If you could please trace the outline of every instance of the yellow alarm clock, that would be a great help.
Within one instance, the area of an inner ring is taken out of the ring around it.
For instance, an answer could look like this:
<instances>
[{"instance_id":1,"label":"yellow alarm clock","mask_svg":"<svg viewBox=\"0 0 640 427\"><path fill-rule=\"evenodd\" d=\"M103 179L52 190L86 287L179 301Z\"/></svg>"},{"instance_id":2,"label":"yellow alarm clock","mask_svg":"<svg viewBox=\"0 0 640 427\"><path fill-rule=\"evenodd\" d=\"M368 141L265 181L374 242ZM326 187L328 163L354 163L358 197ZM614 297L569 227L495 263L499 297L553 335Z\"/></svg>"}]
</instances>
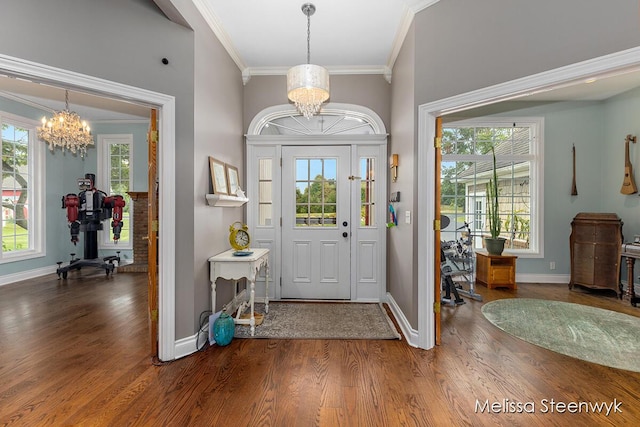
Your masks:
<instances>
[{"instance_id":1,"label":"yellow alarm clock","mask_svg":"<svg viewBox=\"0 0 640 427\"><path fill-rule=\"evenodd\" d=\"M248 232L248 226L238 221L232 224L229 229L230 231L229 240L232 247L234 249L237 251L242 251L250 247L250 236Z\"/></svg>"}]
</instances>

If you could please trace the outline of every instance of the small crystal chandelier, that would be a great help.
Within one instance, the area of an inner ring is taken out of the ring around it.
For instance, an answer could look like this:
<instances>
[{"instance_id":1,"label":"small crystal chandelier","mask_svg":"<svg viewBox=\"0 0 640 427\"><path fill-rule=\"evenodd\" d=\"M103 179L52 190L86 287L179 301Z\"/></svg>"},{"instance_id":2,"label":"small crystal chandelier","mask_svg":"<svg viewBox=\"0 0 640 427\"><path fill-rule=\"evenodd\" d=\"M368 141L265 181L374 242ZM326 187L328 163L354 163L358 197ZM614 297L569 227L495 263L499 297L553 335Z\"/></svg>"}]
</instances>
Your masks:
<instances>
[{"instance_id":1,"label":"small crystal chandelier","mask_svg":"<svg viewBox=\"0 0 640 427\"><path fill-rule=\"evenodd\" d=\"M55 147L61 147L63 152L67 149L75 154L79 153L83 158L86 153L87 146L94 144L90 129L86 121L82 121L77 113L69 110L69 97L68 90L65 90L65 110L56 112L52 118L48 120L44 116L42 119L42 125L38 130L38 137L49 144L50 151L54 151Z\"/></svg>"},{"instance_id":2,"label":"small crystal chandelier","mask_svg":"<svg viewBox=\"0 0 640 427\"><path fill-rule=\"evenodd\" d=\"M314 5L310 3L302 4L302 11L307 17L307 63L295 66L289 69L287 75L287 91L288 99L293 102L301 114L308 119L319 112L321 105L329 99L330 93L329 73L327 69L321 66L310 64L310 16L314 14L316 9Z\"/></svg>"}]
</instances>

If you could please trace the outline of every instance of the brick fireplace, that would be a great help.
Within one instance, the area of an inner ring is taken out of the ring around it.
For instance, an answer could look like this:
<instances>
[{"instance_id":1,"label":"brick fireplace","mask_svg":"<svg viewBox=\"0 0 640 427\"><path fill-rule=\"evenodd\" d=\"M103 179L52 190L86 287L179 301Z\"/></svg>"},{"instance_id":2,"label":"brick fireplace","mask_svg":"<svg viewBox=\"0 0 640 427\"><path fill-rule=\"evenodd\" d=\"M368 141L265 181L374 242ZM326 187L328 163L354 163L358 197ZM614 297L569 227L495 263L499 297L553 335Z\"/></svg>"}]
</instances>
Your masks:
<instances>
[{"instance_id":1,"label":"brick fireplace","mask_svg":"<svg viewBox=\"0 0 640 427\"><path fill-rule=\"evenodd\" d=\"M118 267L118 272L148 272L148 266L148 192L129 192L133 205L133 216L132 220L134 225L133 230L132 242L133 248L133 263L124 265Z\"/></svg>"}]
</instances>

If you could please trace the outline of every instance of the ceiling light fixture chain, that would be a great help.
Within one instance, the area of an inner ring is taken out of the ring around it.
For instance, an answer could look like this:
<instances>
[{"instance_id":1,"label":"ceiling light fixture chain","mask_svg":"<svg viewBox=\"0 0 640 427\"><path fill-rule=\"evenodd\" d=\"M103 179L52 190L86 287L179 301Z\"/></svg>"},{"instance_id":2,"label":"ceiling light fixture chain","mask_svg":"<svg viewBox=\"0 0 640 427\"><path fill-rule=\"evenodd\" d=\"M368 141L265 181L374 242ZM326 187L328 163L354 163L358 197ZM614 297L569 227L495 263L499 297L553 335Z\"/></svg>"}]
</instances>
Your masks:
<instances>
[{"instance_id":1,"label":"ceiling light fixture chain","mask_svg":"<svg viewBox=\"0 0 640 427\"><path fill-rule=\"evenodd\" d=\"M310 3L306 3L302 5L302 11L307 17L307 64L299 65L290 68L287 74L287 91L288 99L294 103L298 110L305 118L309 119L320 111L321 105L329 99L330 91L329 74L326 68L316 65L310 64L310 17L315 13L316 9L314 5Z\"/></svg>"},{"instance_id":2,"label":"ceiling light fixture chain","mask_svg":"<svg viewBox=\"0 0 640 427\"><path fill-rule=\"evenodd\" d=\"M69 110L69 95L68 90L65 90L65 109L62 111L57 111L48 121L45 116L42 119L42 125L38 130L38 137L49 144L49 148L52 152L56 147L60 147L62 151L69 150L74 154L79 153L82 158L86 155L87 146L95 144L90 129L86 121L81 120L78 114Z\"/></svg>"},{"instance_id":3,"label":"ceiling light fixture chain","mask_svg":"<svg viewBox=\"0 0 640 427\"><path fill-rule=\"evenodd\" d=\"M312 3L307 3L302 6L302 10L303 12L307 17L307 64L311 64L310 57L310 18L315 12L315 7Z\"/></svg>"}]
</instances>

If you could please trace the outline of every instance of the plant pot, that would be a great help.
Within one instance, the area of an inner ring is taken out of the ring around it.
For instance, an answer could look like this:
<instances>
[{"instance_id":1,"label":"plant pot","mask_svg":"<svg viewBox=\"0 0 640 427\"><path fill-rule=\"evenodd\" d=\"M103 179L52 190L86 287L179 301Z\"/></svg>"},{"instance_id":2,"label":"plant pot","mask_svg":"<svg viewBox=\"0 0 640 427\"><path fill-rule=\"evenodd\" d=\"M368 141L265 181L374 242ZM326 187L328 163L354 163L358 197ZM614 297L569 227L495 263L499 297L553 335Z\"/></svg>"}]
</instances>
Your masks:
<instances>
[{"instance_id":1,"label":"plant pot","mask_svg":"<svg viewBox=\"0 0 640 427\"><path fill-rule=\"evenodd\" d=\"M495 238L485 237L484 239L486 251L491 255L501 255L504 250L504 246L507 239L501 237Z\"/></svg>"}]
</instances>

